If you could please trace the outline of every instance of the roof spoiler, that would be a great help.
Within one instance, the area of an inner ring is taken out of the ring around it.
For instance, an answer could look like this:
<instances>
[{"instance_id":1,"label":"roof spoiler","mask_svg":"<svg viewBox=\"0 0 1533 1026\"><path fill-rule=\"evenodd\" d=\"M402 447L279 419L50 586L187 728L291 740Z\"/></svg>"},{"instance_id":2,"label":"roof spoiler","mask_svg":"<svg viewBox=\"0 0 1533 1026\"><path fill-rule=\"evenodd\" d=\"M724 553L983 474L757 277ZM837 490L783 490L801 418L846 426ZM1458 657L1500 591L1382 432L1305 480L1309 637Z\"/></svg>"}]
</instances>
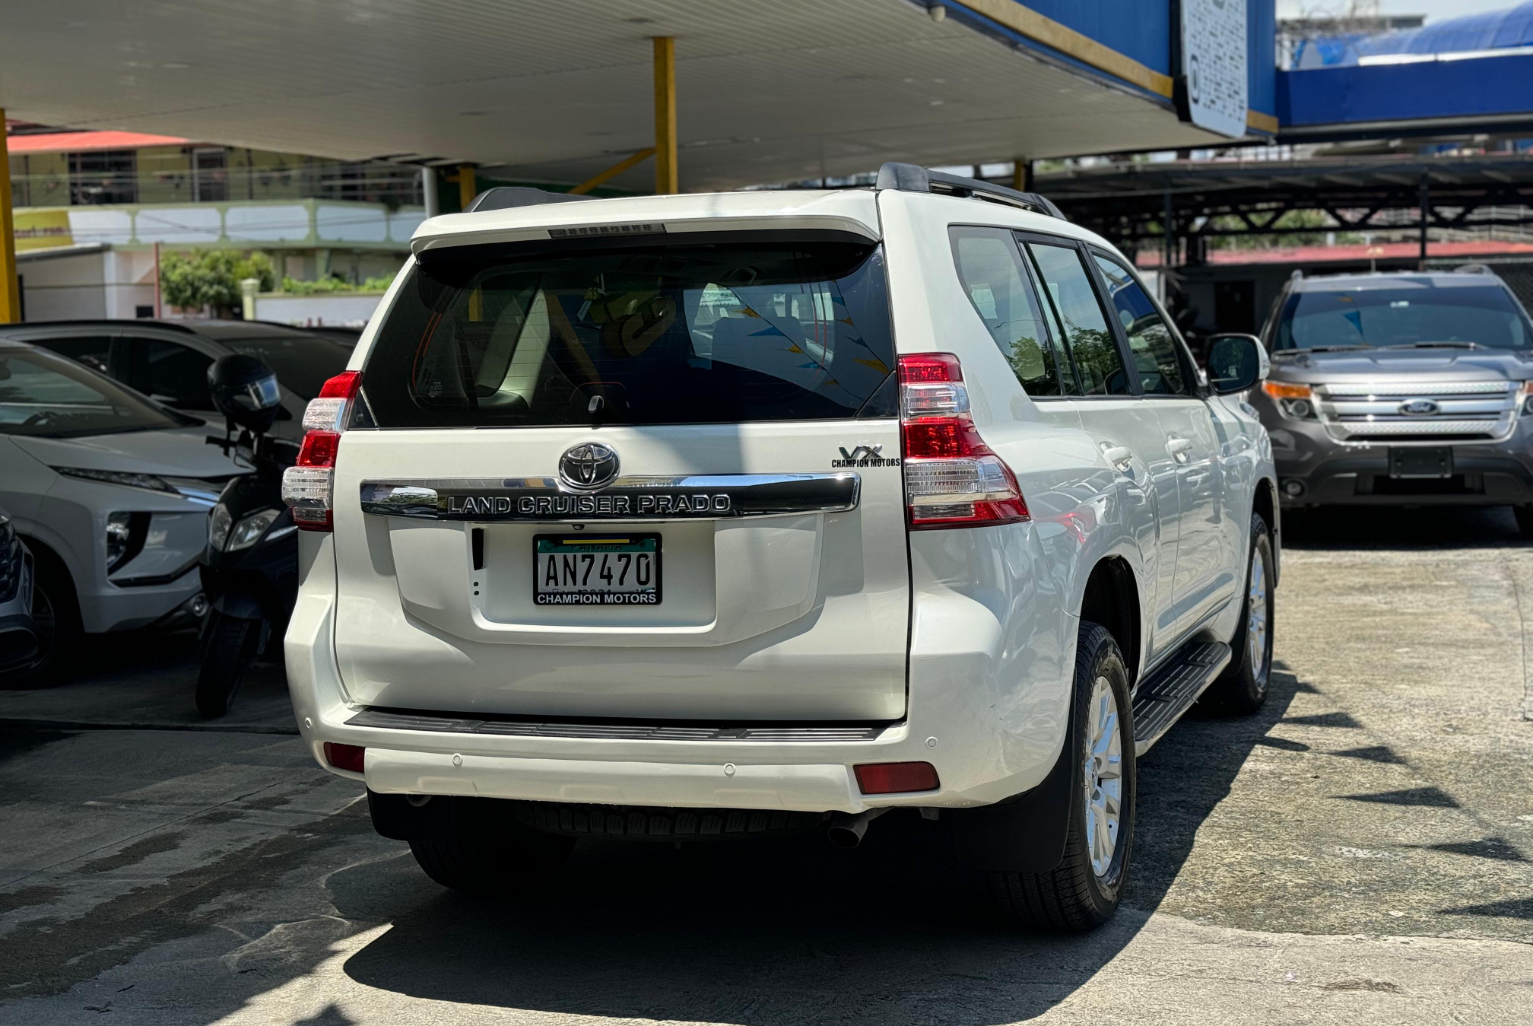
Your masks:
<instances>
[{"instance_id":1,"label":"roof spoiler","mask_svg":"<svg viewBox=\"0 0 1533 1026\"><path fill-rule=\"evenodd\" d=\"M880 167L874 189L924 193L934 192L965 198L978 198L1020 207L1038 213L1063 220L1068 220L1054 203L1040 194L1015 190L984 181L931 170L918 165L896 162L886 162Z\"/></svg>"},{"instance_id":2,"label":"roof spoiler","mask_svg":"<svg viewBox=\"0 0 1533 1026\"><path fill-rule=\"evenodd\" d=\"M531 187L494 187L479 193L466 208L464 212L477 212L508 209L551 203L572 202L594 199L590 196L551 192Z\"/></svg>"},{"instance_id":3,"label":"roof spoiler","mask_svg":"<svg viewBox=\"0 0 1533 1026\"><path fill-rule=\"evenodd\" d=\"M1454 268L1455 272L1467 274L1494 274L1493 269L1484 263L1467 263Z\"/></svg>"}]
</instances>

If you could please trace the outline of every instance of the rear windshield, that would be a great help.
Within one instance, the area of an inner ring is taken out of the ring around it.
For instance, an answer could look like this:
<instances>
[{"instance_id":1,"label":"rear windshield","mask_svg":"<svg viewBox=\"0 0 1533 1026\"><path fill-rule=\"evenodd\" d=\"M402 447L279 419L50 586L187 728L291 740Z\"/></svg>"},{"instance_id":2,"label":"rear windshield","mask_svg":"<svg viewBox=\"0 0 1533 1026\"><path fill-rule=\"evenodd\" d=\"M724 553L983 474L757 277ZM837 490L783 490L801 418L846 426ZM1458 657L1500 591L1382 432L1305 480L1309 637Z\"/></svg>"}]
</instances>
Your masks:
<instances>
[{"instance_id":1,"label":"rear windshield","mask_svg":"<svg viewBox=\"0 0 1533 1026\"><path fill-rule=\"evenodd\" d=\"M1398 287L1296 292L1289 297L1279 321L1275 350L1324 347L1361 347L1418 346L1434 342L1467 343L1502 349L1525 349L1533 344L1533 327L1507 291L1498 285L1435 286L1427 279Z\"/></svg>"},{"instance_id":2,"label":"rear windshield","mask_svg":"<svg viewBox=\"0 0 1533 1026\"><path fill-rule=\"evenodd\" d=\"M40 351L8 348L0 351L0 433L38 437L63 438L181 427L202 422L187 418L179 418L99 373L70 360Z\"/></svg>"},{"instance_id":3,"label":"rear windshield","mask_svg":"<svg viewBox=\"0 0 1533 1026\"><path fill-rule=\"evenodd\" d=\"M882 253L877 245L843 238L789 239L762 234L745 242L739 234L681 242L641 239L460 247L426 254L404 283L378 334L363 373L365 397L378 427L483 426L549 426L602 423L631 425L854 418L889 376L894 362Z\"/></svg>"},{"instance_id":4,"label":"rear windshield","mask_svg":"<svg viewBox=\"0 0 1533 1026\"><path fill-rule=\"evenodd\" d=\"M277 336L250 338L226 339L222 343L233 352L256 356L268 364L281 384L296 396L306 400L316 397L327 379L344 371L354 345L348 345L325 337Z\"/></svg>"}]
</instances>

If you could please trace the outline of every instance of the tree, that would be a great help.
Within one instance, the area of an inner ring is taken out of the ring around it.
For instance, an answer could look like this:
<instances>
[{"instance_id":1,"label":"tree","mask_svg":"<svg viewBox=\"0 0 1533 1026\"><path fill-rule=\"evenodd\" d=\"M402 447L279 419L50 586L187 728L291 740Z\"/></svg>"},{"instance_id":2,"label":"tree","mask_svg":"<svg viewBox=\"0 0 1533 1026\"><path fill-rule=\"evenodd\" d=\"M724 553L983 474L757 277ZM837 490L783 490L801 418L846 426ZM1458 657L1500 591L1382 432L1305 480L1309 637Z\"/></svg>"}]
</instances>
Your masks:
<instances>
[{"instance_id":1,"label":"tree","mask_svg":"<svg viewBox=\"0 0 1533 1026\"><path fill-rule=\"evenodd\" d=\"M164 253L160 262L160 279L162 300L172 306L196 310L209 309L217 316L229 316L242 304L240 281L247 278L259 280L261 291L269 291L275 286L275 270L271 259L263 252L242 253L232 250L201 250L190 253Z\"/></svg>"}]
</instances>

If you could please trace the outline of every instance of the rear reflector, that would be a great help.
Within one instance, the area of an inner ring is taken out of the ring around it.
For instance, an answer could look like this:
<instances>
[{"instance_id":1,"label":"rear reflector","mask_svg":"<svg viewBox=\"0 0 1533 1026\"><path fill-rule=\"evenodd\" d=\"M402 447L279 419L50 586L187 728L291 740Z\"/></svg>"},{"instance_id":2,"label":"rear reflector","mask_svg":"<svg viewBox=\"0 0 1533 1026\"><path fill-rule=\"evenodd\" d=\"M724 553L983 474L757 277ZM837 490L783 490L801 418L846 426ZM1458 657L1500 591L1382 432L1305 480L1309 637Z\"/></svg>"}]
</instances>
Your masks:
<instances>
[{"instance_id":1,"label":"rear reflector","mask_svg":"<svg viewBox=\"0 0 1533 1026\"><path fill-rule=\"evenodd\" d=\"M983 526L1029 520L1029 514L1013 472L982 440L972 420L968 393L957 357L943 352L900 356L899 365L904 480L909 524L912 529Z\"/></svg>"},{"instance_id":2,"label":"rear reflector","mask_svg":"<svg viewBox=\"0 0 1533 1026\"><path fill-rule=\"evenodd\" d=\"M930 763L922 762L890 763L856 765L854 771L862 794L885 794L936 790L940 785L936 770Z\"/></svg>"},{"instance_id":3,"label":"rear reflector","mask_svg":"<svg viewBox=\"0 0 1533 1026\"><path fill-rule=\"evenodd\" d=\"M364 772L365 747L346 744L326 742L323 746L326 760L331 766L342 770L359 773Z\"/></svg>"},{"instance_id":4,"label":"rear reflector","mask_svg":"<svg viewBox=\"0 0 1533 1026\"><path fill-rule=\"evenodd\" d=\"M331 531L333 520L333 473L340 437L348 422L351 402L360 390L361 372L347 371L326 381L317 397L308 404L302 422L306 431L295 466L285 471L282 483L282 498L290 507L294 522L302 530Z\"/></svg>"}]
</instances>

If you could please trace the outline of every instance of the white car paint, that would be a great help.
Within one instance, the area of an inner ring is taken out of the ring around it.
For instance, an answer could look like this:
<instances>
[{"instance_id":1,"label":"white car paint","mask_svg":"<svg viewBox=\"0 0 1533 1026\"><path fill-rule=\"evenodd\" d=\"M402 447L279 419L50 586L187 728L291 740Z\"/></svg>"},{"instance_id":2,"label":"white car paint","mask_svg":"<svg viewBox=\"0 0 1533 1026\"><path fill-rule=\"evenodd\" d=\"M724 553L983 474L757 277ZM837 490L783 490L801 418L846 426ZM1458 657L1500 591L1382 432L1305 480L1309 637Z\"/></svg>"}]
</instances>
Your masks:
<instances>
[{"instance_id":1,"label":"white car paint","mask_svg":"<svg viewBox=\"0 0 1533 1026\"><path fill-rule=\"evenodd\" d=\"M668 233L783 228L841 230L883 242L897 353L949 352L960 356L979 434L1016 474L1032 520L973 530L906 531L900 469L863 469L859 509L755 525L688 523L662 530L695 531L712 554L691 580L715 591L704 612L541 622L510 595L471 582L464 525L366 516L355 498L362 480L443 477L495 478L552 473L565 447L599 437L622 453L625 474L810 472L824 469L838 448L872 443L899 452L899 422L877 420L638 427L348 431L341 438L335 481L335 534L302 534L302 586L286 640L287 671L299 726L320 764L386 792L685 807L857 812L880 806L966 807L996 802L1037 786L1057 761L1065 738L1082 596L1092 568L1110 556L1128 562L1143 598L1139 651L1126 653L1142 677L1193 635L1229 640L1236 631L1257 482L1275 484L1266 432L1238 403L1221 399L1119 397L1029 398L974 310L955 272L949 225L984 225L1057 235L1117 253L1104 239L1061 220L978 200L890 191L849 190L643 197L439 216L417 230L413 251L549 238L549 228L662 223ZM367 706L535 716L886 722L870 741L689 741L435 733L346 723ZM941 789L914 794L861 795L853 764L928 760L939 770ZM361 371L411 267L408 263L354 352L349 368ZM327 741L366 747L365 774L330 768L322 748Z\"/></svg>"},{"instance_id":2,"label":"white car paint","mask_svg":"<svg viewBox=\"0 0 1533 1026\"><path fill-rule=\"evenodd\" d=\"M204 444L211 431L201 425L62 438L17 435L0 423L0 504L10 512L17 531L36 555L43 550L60 559L70 575L79 605L83 629L89 634L151 625L182 609L201 589L196 566L207 540L207 519L224 479L246 471L216 447ZM114 570L108 571L105 535L109 515L123 512L149 515L141 551ZM152 475L169 482L177 491L164 491L66 475L55 468ZM0 341L0 358L23 351L43 360L57 361L121 388L107 378L59 356L16 343Z\"/></svg>"}]
</instances>

